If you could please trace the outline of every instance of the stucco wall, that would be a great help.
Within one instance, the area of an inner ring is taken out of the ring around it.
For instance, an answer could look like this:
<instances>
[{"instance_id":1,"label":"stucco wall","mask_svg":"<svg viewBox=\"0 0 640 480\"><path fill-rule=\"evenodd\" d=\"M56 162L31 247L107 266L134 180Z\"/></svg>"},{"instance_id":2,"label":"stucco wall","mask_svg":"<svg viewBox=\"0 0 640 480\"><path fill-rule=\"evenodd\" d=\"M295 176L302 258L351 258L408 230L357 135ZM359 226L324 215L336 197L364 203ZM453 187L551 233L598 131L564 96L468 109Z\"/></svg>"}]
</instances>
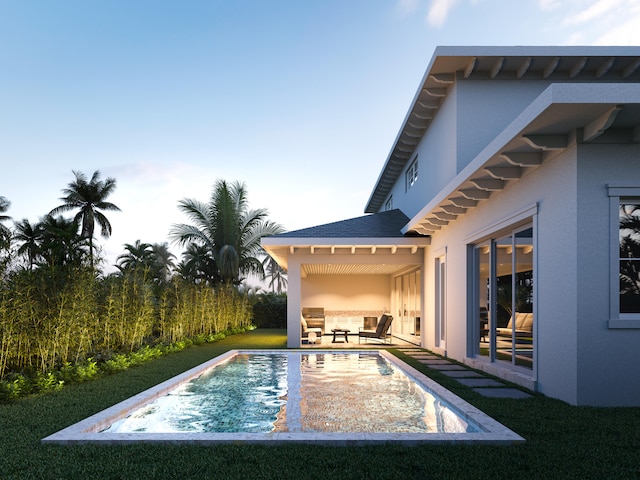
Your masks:
<instances>
[{"instance_id":1,"label":"stucco wall","mask_svg":"<svg viewBox=\"0 0 640 480\"><path fill-rule=\"evenodd\" d=\"M537 341L536 374L539 391L575 404L577 397L577 347L576 343L577 293L577 252L575 247L577 206L576 199L576 149L570 148L560 156L546 162L539 168L526 173L517 183L512 183L502 191L493 193L491 197L435 234L425 260L427 273L426 298L427 329L434 331L433 290L433 266L437 255L446 250L447 280L447 325L446 352L450 357L464 361L470 352L467 337L468 302L469 297L467 245L481 239L501 227L510 225L508 219L533 206L538 205L536 247L538 263L534 280L537 288L536 335ZM434 335L430 332L425 335L429 348L434 346ZM535 378L532 370L528 375Z\"/></svg>"},{"instance_id":2,"label":"stucco wall","mask_svg":"<svg viewBox=\"0 0 640 480\"><path fill-rule=\"evenodd\" d=\"M390 279L388 275L348 275L344 276L322 275L309 276L302 281L301 301L302 307L323 307L327 311L337 312L344 311L371 311L378 312L378 316L383 312L388 310L390 306Z\"/></svg>"},{"instance_id":3,"label":"stucco wall","mask_svg":"<svg viewBox=\"0 0 640 480\"><path fill-rule=\"evenodd\" d=\"M456 141L457 159L456 172L459 172L471 162L476 155L508 125L551 83L546 80L530 81L494 80L466 80L459 75L455 87L457 91L457 123L456 127L458 134Z\"/></svg>"},{"instance_id":4,"label":"stucco wall","mask_svg":"<svg viewBox=\"0 0 640 480\"><path fill-rule=\"evenodd\" d=\"M408 217L412 217L456 175L456 141L454 136L456 119L456 107L457 103L455 89L444 100L437 114L395 184L391 192L393 196L393 206L402 210ZM418 158L418 180L412 188L406 191L405 180L405 172L417 154Z\"/></svg>"},{"instance_id":5,"label":"stucco wall","mask_svg":"<svg viewBox=\"0 0 640 480\"><path fill-rule=\"evenodd\" d=\"M581 404L629 406L640 406L640 364L637 359L640 348L640 329L609 329L610 282L609 278L610 268L609 249L610 241L617 242L617 238L609 239L609 198L607 192L607 183L614 183L619 186L640 187L640 145L617 145L614 152L611 145L580 145L578 167L578 234L577 249L579 253L577 281L578 289L578 399Z\"/></svg>"}]
</instances>

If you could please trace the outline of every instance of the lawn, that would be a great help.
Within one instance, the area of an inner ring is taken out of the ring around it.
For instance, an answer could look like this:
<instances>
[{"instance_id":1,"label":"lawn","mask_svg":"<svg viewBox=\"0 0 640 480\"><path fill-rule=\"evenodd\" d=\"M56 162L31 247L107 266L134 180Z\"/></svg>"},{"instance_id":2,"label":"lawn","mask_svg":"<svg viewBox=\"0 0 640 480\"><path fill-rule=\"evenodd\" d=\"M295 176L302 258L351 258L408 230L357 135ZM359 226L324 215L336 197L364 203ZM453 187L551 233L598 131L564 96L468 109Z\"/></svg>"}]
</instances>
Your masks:
<instances>
[{"instance_id":1,"label":"lawn","mask_svg":"<svg viewBox=\"0 0 640 480\"><path fill-rule=\"evenodd\" d=\"M0 479L208 479L432 479L446 478L493 479L535 479L640 478L640 408L619 408L615 409L576 407L540 396L524 400L486 399L438 372L430 370L398 352L394 353L524 437L527 443L509 447L440 445L412 447L388 446L358 447L222 445L209 447L172 445L84 446L44 446L40 439L128 397L233 348L286 348L285 332L281 330L257 330L230 337L216 343L193 347L149 362L122 372L85 383L69 386L58 392L0 405Z\"/></svg>"}]
</instances>

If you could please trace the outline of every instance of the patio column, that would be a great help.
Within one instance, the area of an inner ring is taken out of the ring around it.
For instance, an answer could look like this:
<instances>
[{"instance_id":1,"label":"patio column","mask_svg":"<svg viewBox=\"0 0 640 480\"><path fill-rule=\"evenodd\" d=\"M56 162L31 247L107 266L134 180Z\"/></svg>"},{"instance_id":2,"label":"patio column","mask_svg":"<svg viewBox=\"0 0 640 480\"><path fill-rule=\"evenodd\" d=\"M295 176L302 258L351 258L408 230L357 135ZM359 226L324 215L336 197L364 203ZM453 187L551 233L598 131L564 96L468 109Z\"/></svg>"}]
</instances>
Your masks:
<instances>
[{"instance_id":1,"label":"patio column","mask_svg":"<svg viewBox=\"0 0 640 480\"><path fill-rule=\"evenodd\" d=\"M301 348L301 324L300 320L301 314L301 267L300 262L290 257L288 263L287 276L288 280L287 293L287 348Z\"/></svg>"}]
</instances>

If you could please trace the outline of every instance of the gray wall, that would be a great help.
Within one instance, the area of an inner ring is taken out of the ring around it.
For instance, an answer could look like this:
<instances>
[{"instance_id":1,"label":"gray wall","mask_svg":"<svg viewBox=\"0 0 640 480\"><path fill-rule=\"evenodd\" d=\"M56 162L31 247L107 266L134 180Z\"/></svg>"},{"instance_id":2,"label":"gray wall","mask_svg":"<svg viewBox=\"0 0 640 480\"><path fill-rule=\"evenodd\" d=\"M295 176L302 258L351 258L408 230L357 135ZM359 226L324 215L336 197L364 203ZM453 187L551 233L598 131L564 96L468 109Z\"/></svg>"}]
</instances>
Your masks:
<instances>
[{"instance_id":1,"label":"gray wall","mask_svg":"<svg viewBox=\"0 0 640 480\"><path fill-rule=\"evenodd\" d=\"M577 249L579 253L577 270L578 298L578 399L581 404L629 406L640 406L640 363L637 358L640 347L640 329L609 329L610 282L609 278L610 268L617 268L617 264L610 267L609 249L610 241L617 242L617 238L609 239L609 201L607 190L608 183L640 188L640 145L580 145L578 165L578 228Z\"/></svg>"}]
</instances>

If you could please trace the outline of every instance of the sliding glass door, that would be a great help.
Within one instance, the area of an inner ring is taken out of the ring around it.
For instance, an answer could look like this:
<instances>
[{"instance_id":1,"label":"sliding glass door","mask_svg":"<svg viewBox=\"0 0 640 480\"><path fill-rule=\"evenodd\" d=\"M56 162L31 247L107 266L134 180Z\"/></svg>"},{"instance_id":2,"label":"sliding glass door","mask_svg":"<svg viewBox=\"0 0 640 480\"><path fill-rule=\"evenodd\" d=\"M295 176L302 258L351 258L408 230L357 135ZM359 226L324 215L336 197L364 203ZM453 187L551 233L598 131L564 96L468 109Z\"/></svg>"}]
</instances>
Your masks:
<instances>
[{"instance_id":1,"label":"sliding glass door","mask_svg":"<svg viewBox=\"0 0 640 480\"><path fill-rule=\"evenodd\" d=\"M472 256L474 276L474 316L471 331L474 336L474 352L476 356L485 358L492 362L501 362L533 369L534 353L534 325L535 321L534 302L534 254L533 227L529 225L505 233L474 246Z\"/></svg>"}]
</instances>

